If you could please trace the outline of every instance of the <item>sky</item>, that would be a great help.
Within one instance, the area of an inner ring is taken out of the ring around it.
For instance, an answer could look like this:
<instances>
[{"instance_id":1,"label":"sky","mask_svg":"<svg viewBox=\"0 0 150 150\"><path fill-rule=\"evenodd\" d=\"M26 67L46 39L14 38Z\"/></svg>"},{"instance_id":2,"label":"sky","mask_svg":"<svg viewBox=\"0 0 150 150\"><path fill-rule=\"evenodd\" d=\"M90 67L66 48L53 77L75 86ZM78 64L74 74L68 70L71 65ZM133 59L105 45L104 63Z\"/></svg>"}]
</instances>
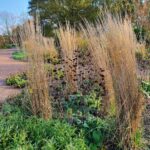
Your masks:
<instances>
[{"instance_id":1,"label":"sky","mask_svg":"<svg viewBox=\"0 0 150 150\"><path fill-rule=\"evenodd\" d=\"M28 1L30 0L0 0L0 12L6 12L13 13L15 15L19 15L23 13L27 13L28 11Z\"/></svg>"},{"instance_id":2,"label":"sky","mask_svg":"<svg viewBox=\"0 0 150 150\"><path fill-rule=\"evenodd\" d=\"M21 18L22 18L28 15L28 1L30 0L0 0L0 35L4 33L5 33L5 28L6 30L5 23L5 18L7 18L8 22L12 24L10 26L14 25L20 22Z\"/></svg>"}]
</instances>

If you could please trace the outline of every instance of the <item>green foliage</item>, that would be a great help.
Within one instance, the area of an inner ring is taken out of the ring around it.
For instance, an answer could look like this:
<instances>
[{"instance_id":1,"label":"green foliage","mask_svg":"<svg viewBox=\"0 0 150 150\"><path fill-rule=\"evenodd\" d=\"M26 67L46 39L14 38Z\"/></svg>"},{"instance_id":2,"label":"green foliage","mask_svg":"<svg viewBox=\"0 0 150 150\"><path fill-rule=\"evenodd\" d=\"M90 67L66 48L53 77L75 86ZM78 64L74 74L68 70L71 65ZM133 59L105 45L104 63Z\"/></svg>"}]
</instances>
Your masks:
<instances>
[{"instance_id":1,"label":"green foliage","mask_svg":"<svg viewBox=\"0 0 150 150\"><path fill-rule=\"evenodd\" d=\"M2 114L0 114L0 148L5 149L12 149L16 150L20 148L27 150L34 149L34 150L39 149L45 150L49 149L54 150L60 149L58 150L68 150L72 147L74 150L78 150L78 148L82 148L82 150L88 150L87 144L86 146L83 136L80 133L76 134L76 128L75 128L71 126L67 123L63 121L55 120L48 120L46 121L32 116L28 117L24 115L22 111L17 107L12 106L8 104L4 104L2 111Z\"/></svg>"},{"instance_id":2,"label":"green foliage","mask_svg":"<svg viewBox=\"0 0 150 150\"><path fill-rule=\"evenodd\" d=\"M47 36L53 35L52 30L59 26L59 24L64 25L66 24L66 21L69 21L72 26L78 27L79 24L85 22L82 20L86 19L91 22L95 22L93 21L98 17L99 7L99 0L63 0L65 1L59 0L30 0L29 4L30 14L35 17L37 9L41 10L39 11L41 20L41 22L44 26L44 34Z\"/></svg>"},{"instance_id":3,"label":"green foliage","mask_svg":"<svg viewBox=\"0 0 150 150\"><path fill-rule=\"evenodd\" d=\"M9 104L4 104L2 108L2 113L0 116L0 134L3 138L2 143L0 141L0 148L2 145L7 148L12 146L15 149L22 147L26 149L40 149L45 150L50 149L54 150L58 149L71 150L69 149L77 150L81 149L82 150L88 150L86 149L94 150L101 149L107 145L113 146L115 141L113 139L113 134L115 131L115 118L111 117L101 119L101 118L95 116L92 111L97 109L99 106L98 105L100 100L96 98L95 92L91 92L91 94L86 96L84 101L82 94L72 95L70 98L73 102L68 101L67 108L67 114L65 114L63 121L57 120L51 120L46 121L33 117L29 111L25 108L28 104L22 105L25 103L22 101L28 101L24 93L21 95L16 97L15 100L10 100ZM1 134L1 130L3 130L3 134ZM4 137L4 133L6 134Z\"/></svg>"},{"instance_id":4,"label":"green foliage","mask_svg":"<svg viewBox=\"0 0 150 150\"><path fill-rule=\"evenodd\" d=\"M113 136L115 129L115 123L113 118L108 118L102 119L98 118L94 118L92 119L88 119L83 125L83 127L82 127L86 135L86 139L88 144L90 148L90 150L96 150L101 148L105 146L106 146L105 143L109 142L107 143L114 145L111 142L112 138L113 140ZM115 142L114 140L113 142ZM115 143L114 144L115 146Z\"/></svg>"},{"instance_id":5,"label":"green foliage","mask_svg":"<svg viewBox=\"0 0 150 150\"><path fill-rule=\"evenodd\" d=\"M115 131L115 125L116 125L114 117L110 117L101 119L102 118L98 117L100 115L101 105L101 99L99 96L98 98L96 94L93 90L89 95L82 95L79 93L75 95L70 95L69 99L66 102L65 100L64 109L67 110L67 114L66 117L69 122L79 130L82 130L84 134L86 141L87 144L90 149L90 150L94 150L101 149L107 145L109 143L111 146L114 145L116 146L113 139L113 135Z\"/></svg>"},{"instance_id":6,"label":"green foliage","mask_svg":"<svg viewBox=\"0 0 150 150\"><path fill-rule=\"evenodd\" d=\"M138 41L145 41L148 46L150 43L150 33L149 29L146 28L142 26L138 25L134 25L133 28L136 35Z\"/></svg>"},{"instance_id":7,"label":"green foliage","mask_svg":"<svg viewBox=\"0 0 150 150\"><path fill-rule=\"evenodd\" d=\"M143 143L143 133L142 135L143 132L139 130L137 130L135 134L132 136L132 140L137 148L143 149L145 146Z\"/></svg>"},{"instance_id":8,"label":"green foliage","mask_svg":"<svg viewBox=\"0 0 150 150\"><path fill-rule=\"evenodd\" d=\"M97 116L99 114L101 106L101 97L97 97L96 93L93 91L91 92L87 95L83 95L79 93L74 95L70 95L68 100L64 101L64 109L67 110L68 115L72 117L77 121L83 121L81 120L85 119L85 115L87 117L92 115ZM75 119L76 117L77 119L77 120Z\"/></svg>"},{"instance_id":9,"label":"green foliage","mask_svg":"<svg viewBox=\"0 0 150 150\"><path fill-rule=\"evenodd\" d=\"M137 61L139 62L143 60L144 60L143 56L141 52L137 52L135 53Z\"/></svg>"},{"instance_id":10,"label":"green foliage","mask_svg":"<svg viewBox=\"0 0 150 150\"><path fill-rule=\"evenodd\" d=\"M25 60L27 57L26 53L22 51L16 51L15 53L14 51L12 55L13 59L18 60Z\"/></svg>"},{"instance_id":11,"label":"green foliage","mask_svg":"<svg viewBox=\"0 0 150 150\"><path fill-rule=\"evenodd\" d=\"M56 29L61 23L61 25L65 25L67 20L71 25L76 27L77 28L78 28L80 24L84 24L85 22L84 21L85 19L90 22L94 23L101 13L103 15L106 10L106 8L113 14L121 14L121 16L125 16L126 13L130 16L134 16L136 4L130 0L104 0L106 1L100 0L50 0L30 0L29 3L29 12L33 17L37 17L36 16L37 11L40 15L41 23L44 27L44 31L43 31L45 36L53 36L54 34L54 29Z\"/></svg>"},{"instance_id":12,"label":"green foliage","mask_svg":"<svg viewBox=\"0 0 150 150\"><path fill-rule=\"evenodd\" d=\"M60 62L59 58L55 57L53 57L49 54L45 54L44 56L44 60L46 63L50 63L55 65L60 63Z\"/></svg>"},{"instance_id":13,"label":"green foliage","mask_svg":"<svg viewBox=\"0 0 150 150\"><path fill-rule=\"evenodd\" d=\"M132 26L134 27L134 31L136 35L138 41L143 40L144 40L145 34L146 34L146 30L142 27L136 25Z\"/></svg>"},{"instance_id":14,"label":"green foliage","mask_svg":"<svg viewBox=\"0 0 150 150\"><path fill-rule=\"evenodd\" d=\"M56 79L57 78L59 80L63 78L64 76L64 71L56 69L54 65L50 64L46 64L45 67L47 70L49 74L52 78L52 79Z\"/></svg>"},{"instance_id":15,"label":"green foliage","mask_svg":"<svg viewBox=\"0 0 150 150\"><path fill-rule=\"evenodd\" d=\"M27 83L27 78L25 73L20 74L12 75L6 79L6 84L10 86L13 86L17 88L24 88Z\"/></svg>"},{"instance_id":16,"label":"green foliage","mask_svg":"<svg viewBox=\"0 0 150 150\"><path fill-rule=\"evenodd\" d=\"M142 85L140 86L142 86L142 90L144 94L148 97L150 97L150 82L146 81L142 81Z\"/></svg>"}]
</instances>

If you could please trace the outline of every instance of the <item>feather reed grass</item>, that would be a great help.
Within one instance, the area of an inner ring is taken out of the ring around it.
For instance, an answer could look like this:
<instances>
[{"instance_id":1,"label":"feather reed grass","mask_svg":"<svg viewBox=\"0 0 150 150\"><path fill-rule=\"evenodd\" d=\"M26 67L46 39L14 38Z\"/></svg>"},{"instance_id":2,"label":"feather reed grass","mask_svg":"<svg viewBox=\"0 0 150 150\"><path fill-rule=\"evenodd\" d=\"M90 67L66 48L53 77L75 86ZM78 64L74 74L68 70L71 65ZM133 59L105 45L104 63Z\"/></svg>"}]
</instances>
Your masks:
<instances>
[{"instance_id":1,"label":"feather reed grass","mask_svg":"<svg viewBox=\"0 0 150 150\"><path fill-rule=\"evenodd\" d=\"M48 119L52 117L52 111L50 98L49 93L49 83L48 74L45 68L44 59L44 54L48 52L50 53L52 52L53 54L54 48L51 52L51 48L54 46L50 44L52 43L51 41L46 39L43 37L39 27L36 27L36 31L33 22L27 22L23 27L20 34L21 35L22 43L22 44L24 48L27 52L28 56L27 75L28 81L28 88L29 94L31 97L31 104L32 112L33 114L44 118L44 119Z\"/></svg>"},{"instance_id":2,"label":"feather reed grass","mask_svg":"<svg viewBox=\"0 0 150 150\"><path fill-rule=\"evenodd\" d=\"M103 44L104 40L105 40L103 36L100 36L103 31L102 26L98 23L96 28L95 26L90 24L87 21L87 28L82 28L83 31L89 43L89 49L91 53L92 57L92 60L94 65L96 69L98 74L101 76L103 71L104 81L105 95L103 98L102 102L102 106L103 110L101 111L105 114L108 114L109 112L109 107L110 109L112 105L114 107L113 109L115 110L115 101L114 90L112 81L112 77L108 65L107 51L105 49L105 44ZM106 41L105 42L106 44Z\"/></svg>"},{"instance_id":3,"label":"feather reed grass","mask_svg":"<svg viewBox=\"0 0 150 150\"><path fill-rule=\"evenodd\" d=\"M61 45L64 60L66 80L67 84L67 93L69 92L73 93L78 91L77 78L77 73L78 67L77 62L77 58L76 54L78 49L77 38L77 34L75 29L71 28L71 27L68 23L64 29L64 27L60 27L59 31L59 35L60 47Z\"/></svg>"},{"instance_id":4,"label":"feather reed grass","mask_svg":"<svg viewBox=\"0 0 150 150\"><path fill-rule=\"evenodd\" d=\"M103 67L106 73L105 75L106 81L106 87L108 90L109 96L114 90L114 94L116 109L116 117L118 128L118 132L121 140L120 141L121 145L125 150L130 149L136 149L136 147L132 137L135 135L140 126L142 109L143 99L139 90L137 75L137 68L135 55L135 51L137 47L137 44L135 36L132 30L131 22L128 20L123 20L120 18L114 18L108 14L101 24L98 22L96 27L89 24L87 26L87 30L84 30L89 41L90 45L90 49L92 53L95 64L98 68Z\"/></svg>"}]
</instances>

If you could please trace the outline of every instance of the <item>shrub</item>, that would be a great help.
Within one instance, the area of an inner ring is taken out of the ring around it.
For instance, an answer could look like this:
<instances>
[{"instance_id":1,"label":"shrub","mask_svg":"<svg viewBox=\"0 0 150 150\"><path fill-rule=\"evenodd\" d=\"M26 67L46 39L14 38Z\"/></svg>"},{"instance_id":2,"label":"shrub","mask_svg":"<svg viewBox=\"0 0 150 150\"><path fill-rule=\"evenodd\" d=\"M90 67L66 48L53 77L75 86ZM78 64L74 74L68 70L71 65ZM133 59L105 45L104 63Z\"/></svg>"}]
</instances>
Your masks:
<instances>
[{"instance_id":1,"label":"shrub","mask_svg":"<svg viewBox=\"0 0 150 150\"><path fill-rule=\"evenodd\" d=\"M17 88L24 88L27 83L27 78L25 73L21 73L23 74L18 74L12 75L6 79L6 84L10 86L13 86Z\"/></svg>"},{"instance_id":2,"label":"shrub","mask_svg":"<svg viewBox=\"0 0 150 150\"><path fill-rule=\"evenodd\" d=\"M17 52L13 52L12 55L13 59L18 60L25 60L27 57L26 53L22 51L15 51Z\"/></svg>"},{"instance_id":3,"label":"shrub","mask_svg":"<svg viewBox=\"0 0 150 150\"><path fill-rule=\"evenodd\" d=\"M0 48L4 49L8 49L13 47L15 46L11 43L13 42L11 41L9 36L5 35L4 36L0 35Z\"/></svg>"},{"instance_id":4,"label":"shrub","mask_svg":"<svg viewBox=\"0 0 150 150\"><path fill-rule=\"evenodd\" d=\"M70 94L69 99L66 100L64 104L64 110L68 111L66 112L68 113L64 115L70 123L78 129L78 131L82 130L87 144L90 149L90 150L94 150L101 149L105 147L110 150L115 147L117 147L117 137L114 138L114 133L116 129L116 125L115 118L113 117L100 118L101 112L100 114L101 108L101 99L99 96L98 98L96 94L93 90L89 95L82 95L79 93L75 95L71 95Z\"/></svg>"}]
</instances>

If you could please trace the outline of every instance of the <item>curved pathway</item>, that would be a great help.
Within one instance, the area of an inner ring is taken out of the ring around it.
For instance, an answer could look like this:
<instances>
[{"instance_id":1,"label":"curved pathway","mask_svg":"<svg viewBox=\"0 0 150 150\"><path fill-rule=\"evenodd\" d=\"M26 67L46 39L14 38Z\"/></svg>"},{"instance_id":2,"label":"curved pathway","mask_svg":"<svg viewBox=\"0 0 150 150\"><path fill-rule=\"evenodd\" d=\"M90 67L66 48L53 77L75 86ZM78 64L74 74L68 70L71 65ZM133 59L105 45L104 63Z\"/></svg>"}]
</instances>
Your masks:
<instances>
[{"instance_id":1,"label":"curved pathway","mask_svg":"<svg viewBox=\"0 0 150 150\"><path fill-rule=\"evenodd\" d=\"M20 93L21 91L21 90L13 88L14 87L6 86L5 81L5 80L9 75L24 71L25 69L25 62L23 62L17 61L12 59L12 53L16 50L14 49L10 49L4 50L0 49L0 103L4 102L4 101L6 98L14 96Z\"/></svg>"}]
</instances>

